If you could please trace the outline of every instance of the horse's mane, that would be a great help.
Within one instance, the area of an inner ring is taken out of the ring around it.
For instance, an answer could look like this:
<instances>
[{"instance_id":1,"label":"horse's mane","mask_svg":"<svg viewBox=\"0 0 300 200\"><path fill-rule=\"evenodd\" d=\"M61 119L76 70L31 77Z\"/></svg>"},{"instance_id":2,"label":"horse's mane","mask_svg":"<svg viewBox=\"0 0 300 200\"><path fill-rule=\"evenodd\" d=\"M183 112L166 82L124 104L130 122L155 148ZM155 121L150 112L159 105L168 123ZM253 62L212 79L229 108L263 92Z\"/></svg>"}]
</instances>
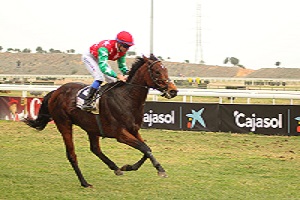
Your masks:
<instances>
[{"instance_id":1,"label":"horse's mane","mask_svg":"<svg viewBox=\"0 0 300 200\"><path fill-rule=\"evenodd\" d=\"M135 61L132 65L131 70L130 68L128 79L127 77L127 82L129 82L132 78L137 70L142 66L145 64L145 60L141 57L137 57ZM153 61L155 61L159 59L157 58L152 54L151 54L149 59Z\"/></svg>"}]
</instances>

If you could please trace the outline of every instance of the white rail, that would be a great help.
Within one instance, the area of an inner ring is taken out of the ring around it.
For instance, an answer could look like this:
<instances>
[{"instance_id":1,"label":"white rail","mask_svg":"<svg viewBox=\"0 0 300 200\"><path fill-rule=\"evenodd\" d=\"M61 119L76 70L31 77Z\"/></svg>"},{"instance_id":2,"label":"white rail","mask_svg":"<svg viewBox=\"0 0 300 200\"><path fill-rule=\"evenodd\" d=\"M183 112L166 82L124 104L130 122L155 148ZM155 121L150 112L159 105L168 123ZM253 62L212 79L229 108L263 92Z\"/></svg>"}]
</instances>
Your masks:
<instances>
[{"instance_id":1,"label":"white rail","mask_svg":"<svg viewBox=\"0 0 300 200\"><path fill-rule=\"evenodd\" d=\"M267 81L282 82L295 82L299 83L300 79L280 78L249 78L241 77L243 78L233 77L203 77L199 76L191 77L181 77L173 76L172 75L171 80L193 80L197 79L215 81L239 81L243 82L248 81L259 81L263 82ZM30 74L0 74L0 79L6 78L20 78L18 79L29 78L36 79L37 77L42 78L53 78L60 79L64 78L79 79L91 79L91 75L60 75L40 74L36 75Z\"/></svg>"},{"instance_id":2,"label":"white rail","mask_svg":"<svg viewBox=\"0 0 300 200\"><path fill-rule=\"evenodd\" d=\"M290 104L293 104L293 100L300 99L300 92L298 91L287 91L255 90L242 90L222 89L179 89L178 95L183 96L183 101L186 102L186 97L189 96L190 98L190 102L192 102L192 97L194 96L209 97L219 97L219 103L222 103L222 98L227 97L225 98L230 98L231 102L232 104L234 99L235 98L247 98L247 102L249 105L251 97L252 98L269 99L273 99L273 104L275 104L275 99L290 99ZM154 94L158 95L160 93L157 91L150 91L150 94Z\"/></svg>"},{"instance_id":3,"label":"white rail","mask_svg":"<svg viewBox=\"0 0 300 200\"><path fill-rule=\"evenodd\" d=\"M288 91L254 90L242 90L220 89L179 89L178 95L183 97L183 101L186 102L188 95L190 98L190 102L192 102L192 96L211 97L219 97L219 102L222 103L222 98L226 97L232 100L237 97L244 98L248 98L247 103L250 103L250 99L253 98L277 99L290 99L293 105L293 100L300 99L300 95L299 91ZM22 91L23 97L26 97L28 91L41 91L48 92L56 89L60 86L46 85L18 85L4 84L0 84L0 90L9 91ZM158 99L157 96L160 95L160 92L155 90L150 90L149 94L154 96L153 97L154 102Z\"/></svg>"}]
</instances>

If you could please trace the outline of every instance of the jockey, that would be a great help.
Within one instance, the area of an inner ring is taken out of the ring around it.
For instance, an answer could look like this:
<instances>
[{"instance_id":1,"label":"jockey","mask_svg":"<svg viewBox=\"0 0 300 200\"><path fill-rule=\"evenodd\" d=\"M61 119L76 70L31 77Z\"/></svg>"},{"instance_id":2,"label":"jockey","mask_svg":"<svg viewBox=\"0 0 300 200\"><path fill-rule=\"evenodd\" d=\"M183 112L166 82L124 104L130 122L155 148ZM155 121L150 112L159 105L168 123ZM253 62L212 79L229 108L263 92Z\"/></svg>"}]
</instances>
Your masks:
<instances>
[{"instance_id":1,"label":"jockey","mask_svg":"<svg viewBox=\"0 0 300 200\"><path fill-rule=\"evenodd\" d=\"M129 32L121 31L117 35L115 40L104 40L98 43L91 46L88 52L82 55L82 60L86 67L93 77L94 81L90 87L89 92L86 98L82 107L82 110L90 111L93 108L92 103L95 92L98 90L104 80L108 83L113 82L117 80L126 82L126 77L124 76L128 71L126 64L126 53L130 46L134 45L132 36ZM121 74L117 74L107 63L108 60L117 61Z\"/></svg>"}]
</instances>

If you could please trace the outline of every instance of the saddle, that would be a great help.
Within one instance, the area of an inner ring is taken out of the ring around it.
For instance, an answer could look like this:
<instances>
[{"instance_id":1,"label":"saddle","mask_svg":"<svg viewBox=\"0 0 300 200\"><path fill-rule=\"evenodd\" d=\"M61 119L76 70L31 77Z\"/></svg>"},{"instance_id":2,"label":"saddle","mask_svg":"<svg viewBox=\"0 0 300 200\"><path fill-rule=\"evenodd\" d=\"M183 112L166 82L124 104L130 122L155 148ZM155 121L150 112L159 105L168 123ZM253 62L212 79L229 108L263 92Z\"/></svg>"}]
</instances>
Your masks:
<instances>
[{"instance_id":1,"label":"saddle","mask_svg":"<svg viewBox=\"0 0 300 200\"><path fill-rule=\"evenodd\" d=\"M76 107L77 107L81 109L85 99L88 94L90 86L87 86L85 87L78 91L78 92L76 96ZM101 94L102 93L98 90L96 93L94 98L93 99L93 104L92 102L93 109L92 109L91 113L95 114L99 114L99 102Z\"/></svg>"},{"instance_id":2,"label":"saddle","mask_svg":"<svg viewBox=\"0 0 300 200\"><path fill-rule=\"evenodd\" d=\"M126 83L123 83L122 81L118 81L114 83L107 87L105 87L109 84L107 84L101 87L97 90L94 99L93 97L93 101L92 105L94 109L90 112L94 114L99 114L100 111L99 108L100 99L103 93L107 92L107 91L119 86L120 86ZM90 86L87 86L78 91L78 92L76 96L76 107L80 108L81 109L85 99L89 92L89 90Z\"/></svg>"}]
</instances>

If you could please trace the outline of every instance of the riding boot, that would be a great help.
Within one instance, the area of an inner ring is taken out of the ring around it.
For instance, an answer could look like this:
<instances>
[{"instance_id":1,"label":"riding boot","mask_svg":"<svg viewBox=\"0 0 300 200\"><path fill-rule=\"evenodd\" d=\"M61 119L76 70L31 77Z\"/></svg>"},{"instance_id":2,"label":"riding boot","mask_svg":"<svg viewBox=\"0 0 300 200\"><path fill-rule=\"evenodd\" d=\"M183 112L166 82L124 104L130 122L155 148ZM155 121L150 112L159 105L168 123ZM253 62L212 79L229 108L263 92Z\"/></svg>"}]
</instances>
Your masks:
<instances>
[{"instance_id":1,"label":"riding boot","mask_svg":"<svg viewBox=\"0 0 300 200\"><path fill-rule=\"evenodd\" d=\"M92 87L90 87L88 95L86 97L82 106L82 110L89 111L91 111L93 108L93 104L92 106L93 100L93 98L97 90L98 89L96 89Z\"/></svg>"}]
</instances>

